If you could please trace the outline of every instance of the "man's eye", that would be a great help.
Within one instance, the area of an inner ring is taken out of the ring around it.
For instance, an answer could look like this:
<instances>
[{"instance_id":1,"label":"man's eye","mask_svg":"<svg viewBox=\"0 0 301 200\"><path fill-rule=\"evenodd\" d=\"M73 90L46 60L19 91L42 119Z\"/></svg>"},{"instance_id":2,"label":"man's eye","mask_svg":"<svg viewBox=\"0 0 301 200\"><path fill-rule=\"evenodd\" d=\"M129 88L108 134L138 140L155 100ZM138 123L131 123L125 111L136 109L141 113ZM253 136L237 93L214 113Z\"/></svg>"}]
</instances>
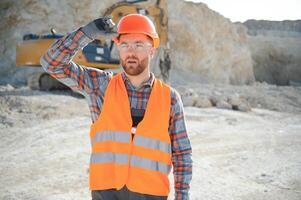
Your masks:
<instances>
[{"instance_id":1,"label":"man's eye","mask_svg":"<svg viewBox=\"0 0 301 200\"><path fill-rule=\"evenodd\" d=\"M141 43L136 43L136 47L139 48L143 48L144 45Z\"/></svg>"}]
</instances>

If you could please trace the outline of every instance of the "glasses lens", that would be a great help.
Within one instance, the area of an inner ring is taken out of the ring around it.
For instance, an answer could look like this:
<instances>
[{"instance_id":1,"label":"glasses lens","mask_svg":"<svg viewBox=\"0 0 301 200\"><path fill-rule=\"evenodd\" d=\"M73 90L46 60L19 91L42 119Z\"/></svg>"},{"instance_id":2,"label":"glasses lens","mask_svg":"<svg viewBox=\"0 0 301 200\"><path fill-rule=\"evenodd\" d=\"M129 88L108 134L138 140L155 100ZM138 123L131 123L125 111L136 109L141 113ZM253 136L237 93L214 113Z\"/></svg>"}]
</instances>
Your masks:
<instances>
[{"instance_id":1,"label":"glasses lens","mask_svg":"<svg viewBox=\"0 0 301 200\"><path fill-rule=\"evenodd\" d=\"M131 48L136 51L143 51L147 49L147 48L152 46L151 44L147 43L138 42L136 43L122 43L119 45L119 49L122 51L127 51Z\"/></svg>"}]
</instances>

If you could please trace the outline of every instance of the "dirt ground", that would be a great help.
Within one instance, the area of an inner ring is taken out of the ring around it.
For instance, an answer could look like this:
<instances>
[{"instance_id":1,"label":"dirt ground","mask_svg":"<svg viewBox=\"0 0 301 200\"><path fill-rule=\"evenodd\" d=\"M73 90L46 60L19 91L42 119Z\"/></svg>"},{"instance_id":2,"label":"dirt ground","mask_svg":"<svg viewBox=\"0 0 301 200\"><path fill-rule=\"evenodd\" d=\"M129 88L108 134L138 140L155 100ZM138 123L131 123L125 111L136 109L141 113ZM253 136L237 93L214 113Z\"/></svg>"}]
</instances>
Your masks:
<instances>
[{"instance_id":1,"label":"dirt ground","mask_svg":"<svg viewBox=\"0 0 301 200\"><path fill-rule=\"evenodd\" d=\"M252 86L238 86L196 85L193 89L199 93L208 93L216 92L226 94L236 92L247 97L252 107L252 112L244 112L214 108L207 108L185 107L188 131L193 150L193 177L191 185L191 199L226 200L264 200L268 199L279 200L301 200L301 87L280 87L260 84ZM9 85L1 85L0 90L0 175L0 199L6 200L25 199L35 200L42 199L49 200L90 199L90 194L88 188L88 167L90 155L89 126L91 122L90 115L86 101L70 92L51 92L33 91L25 87L15 88ZM173 199L173 178L171 174L171 192L168 199Z\"/></svg>"}]
</instances>

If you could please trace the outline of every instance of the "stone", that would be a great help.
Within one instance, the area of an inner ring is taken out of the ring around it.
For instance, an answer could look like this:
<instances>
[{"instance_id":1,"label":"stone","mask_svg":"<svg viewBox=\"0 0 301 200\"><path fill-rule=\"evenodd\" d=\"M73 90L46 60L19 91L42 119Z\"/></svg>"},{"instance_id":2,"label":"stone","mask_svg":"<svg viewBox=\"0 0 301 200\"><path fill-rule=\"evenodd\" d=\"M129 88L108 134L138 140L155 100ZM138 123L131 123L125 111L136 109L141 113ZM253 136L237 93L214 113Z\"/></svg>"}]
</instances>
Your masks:
<instances>
[{"instance_id":1,"label":"stone","mask_svg":"<svg viewBox=\"0 0 301 200\"><path fill-rule=\"evenodd\" d=\"M227 102L231 105L233 110L237 110L245 112L247 112L251 111L251 107L247 100L244 97L240 96L236 93L234 94L229 97L228 96L228 100Z\"/></svg>"},{"instance_id":2,"label":"stone","mask_svg":"<svg viewBox=\"0 0 301 200\"><path fill-rule=\"evenodd\" d=\"M196 102L196 101L198 97L196 94L194 94L190 96L182 96L182 101L184 106L195 106Z\"/></svg>"},{"instance_id":3,"label":"stone","mask_svg":"<svg viewBox=\"0 0 301 200\"><path fill-rule=\"evenodd\" d=\"M233 106L239 106L237 105L241 104L241 100L238 94L233 94L235 95L230 95L232 96L228 97L228 101L227 102Z\"/></svg>"},{"instance_id":4,"label":"stone","mask_svg":"<svg viewBox=\"0 0 301 200\"><path fill-rule=\"evenodd\" d=\"M217 108L226 109L232 109L232 105L230 104L226 101L222 100L223 101L218 101L216 105Z\"/></svg>"},{"instance_id":5,"label":"stone","mask_svg":"<svg viewBox=\"0 0 301 200\"><path fill-rule=\"evenodd\" d=\"M197 98L196 96L195 106L201 108L205 108L212 107L212 104L209 98L210 97L204 96L198 96Z\"/></svg>"},{"instance_id":6,"label":"stone","mask_svg":"<svg viewBox=\"0 0 301 200\"><path fill-rule=\"evenodd\" d=\"M216 106L218 102L223 101L227 102L227 98L225 96L219 95L214 95L210 97L210 100L213 106Z\"/></svg>"},{"instance_id":7,"label":"stone","mask_svg":"<svg viewBox=\"0 0 301 200\"><path fill-rule=\"evenodd\" d=\"M250 112L251 111L251 107L249 103L245 101L243 102L241 102L238 106L237 110L244 112Z\"/></svg>"}]
</instances>

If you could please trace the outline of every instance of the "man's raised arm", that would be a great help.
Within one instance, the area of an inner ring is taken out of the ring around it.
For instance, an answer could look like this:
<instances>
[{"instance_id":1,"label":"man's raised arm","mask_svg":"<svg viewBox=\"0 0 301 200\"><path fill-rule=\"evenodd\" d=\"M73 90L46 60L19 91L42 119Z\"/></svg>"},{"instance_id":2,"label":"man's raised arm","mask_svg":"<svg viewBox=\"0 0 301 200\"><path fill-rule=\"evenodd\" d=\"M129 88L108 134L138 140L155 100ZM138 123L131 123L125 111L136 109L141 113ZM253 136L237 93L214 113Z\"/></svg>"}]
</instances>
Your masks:
<instances>
[{"instance_id":1,"label":"man's raised arm","mask_svg":"<svg viewBox=\"0 0 301 200\"><path fill-rule=\"evenodd\" d=\"M80 92L84 94L88 94L99 88L99 84L105 84L112 77L112 73L107 72L94 68L90 68L83 66L77 64L72 61L72 57L81 49L93 40L97 38L101 34L105 34L111 30L114 25L109 18L104 17L95 20L91 22L85 26L80 28L55 42L41 58L40 62L44 70L52 76L72 89Z\"/></svg>"}]
</instances>

